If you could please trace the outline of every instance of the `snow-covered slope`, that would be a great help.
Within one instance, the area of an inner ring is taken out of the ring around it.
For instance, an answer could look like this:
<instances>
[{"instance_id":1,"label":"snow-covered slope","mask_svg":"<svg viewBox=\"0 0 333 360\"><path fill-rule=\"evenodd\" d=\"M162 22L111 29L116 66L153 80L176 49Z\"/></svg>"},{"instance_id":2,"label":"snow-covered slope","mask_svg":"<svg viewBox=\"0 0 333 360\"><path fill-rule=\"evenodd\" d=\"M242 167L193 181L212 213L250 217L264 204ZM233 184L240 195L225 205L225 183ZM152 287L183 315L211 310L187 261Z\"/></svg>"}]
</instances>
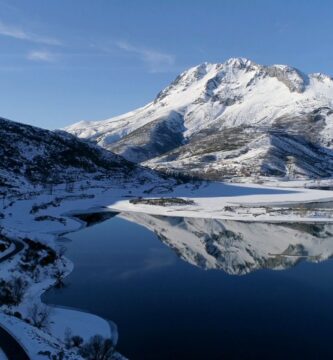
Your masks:
<instances>
[{"instance_id":1,"label":"snow-covered slope","mask_svg":"<svg viewBox=\"0 0 333 360\"><path fill-rule=\"evenodd\" d=\"M139 213L123 213L122 217L140 224L155 232L159 239L172 248L181 258L190 263L205 269L221 269L230 274L239 275L248 273L252 271L265 268L279 270L293 266L302 260L320 262L333 256L333 228L331 224L281 224L237 222L226 220L156 216Z\"/></svg>"},{"instance_id":2,"label":"snow-covered slope","mask_svg":"<svg viewBox=\"0 0 333 360\"><path fill-rule=\"evenodd\" d=\"M0 193L7 194L9 190L24 192L36 186L44 186L48 184L55 184L85 181L99 181L103 180L110 186L115 183L124 185L128 182L136 183L155 182L161 178L154 172L132 163L115 154L89 142L81 140L76 137L65 132L53 132L3 119L0 119Z\"/></svg>"},{"instance_id":3,"label":"snow-covered slope","mask_svg":"<svg viewBox=\"0 0 333 360\"><path fill-rule=\"evenodd\" d=\"M158 94L155 100L144 107L123 115L103 121L89 122L84 121L70 126L64 130L80 137L94 140L100 145L117 153L132 161L143 162L152 167L167 171L188 172L201 177L222 179L239 176L251 177L259 175L269 176L308 177L324 177L332 175L333 143L333 80L328 76L319 73L307 75L292 67L283 65L263 66L242 58L233 58L221 64L213 64L205 63L183 72L165 89Z\"/></svg>"}]
</instances>

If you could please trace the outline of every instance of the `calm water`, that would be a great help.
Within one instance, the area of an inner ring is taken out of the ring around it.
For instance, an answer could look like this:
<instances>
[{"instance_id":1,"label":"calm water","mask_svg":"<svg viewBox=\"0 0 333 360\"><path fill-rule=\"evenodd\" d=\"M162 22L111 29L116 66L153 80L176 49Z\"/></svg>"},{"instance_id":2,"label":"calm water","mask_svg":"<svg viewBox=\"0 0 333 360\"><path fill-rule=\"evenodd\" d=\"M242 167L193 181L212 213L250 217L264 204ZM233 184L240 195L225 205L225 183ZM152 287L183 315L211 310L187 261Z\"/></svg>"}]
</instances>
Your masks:
<instances>
[{"instance_id":1,"label":"calm water","mask_svg":"<svg viewBox=\"0 0 333 360\"><path fill-rule=\"evenodd\" d=\"M52 289L44 297L44 301L85 309L116 322L119 329L119 339L118 350L131 359L321 359L332 358L333 314L333 264L331 260L316 262L333 254L333 238L330 226L279 225L249 224L211 220L173 218L133 215L131 219L139 223L130 222L117 216L96 225L68 235L67 256L75 262L75 270L66 280L67 287L60 289Z\"/></svg>"}]
</instances>

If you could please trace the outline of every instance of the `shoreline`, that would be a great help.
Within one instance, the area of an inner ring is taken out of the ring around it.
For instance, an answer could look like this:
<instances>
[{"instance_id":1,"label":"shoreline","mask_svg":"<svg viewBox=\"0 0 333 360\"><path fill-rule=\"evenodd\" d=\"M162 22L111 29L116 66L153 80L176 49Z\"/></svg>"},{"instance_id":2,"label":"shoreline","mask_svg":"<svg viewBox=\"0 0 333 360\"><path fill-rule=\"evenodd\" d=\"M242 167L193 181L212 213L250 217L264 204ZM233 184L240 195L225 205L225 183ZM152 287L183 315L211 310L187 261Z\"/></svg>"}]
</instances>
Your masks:
<instances>
[{"instance_id":1,"label":"shoreline","mask_svg":"<svg viewBox=\"0 0 333 360\"><path fill-rule=\"evenodd\" d=\"M116 344L119 338L117 325L111 320L103 318L88 311L79 308L67 307L61 305L45 303L42 299L43 295L50 289L56 287L56 280L50 277L48 277L39 282L30 284L27 294L17 308L21 310L27 307L27 303L33 299L34 303L38 303L43 304L50 309L52 320L52 324L49 329L53 339L63 342L66 329L71 325L71 330L78 331L72 334L82 336L85 341L92 336L98 334L111 339ZM31 346L31 338L22 337L21 331L16 335L16 328L20 322L21 327L29 329L32 328L39 333L43 332L24 321L5 313L7 309L3 309L0 313L0 324L20 345L32 359L45 359L45 357L37 353L38 345L35 352L36 343ZM64 217L68 218L80 225L76 228L65 232L51 231L46 234L52 237L52 239L48 238L47 243L54 246L59 239L64 234L79 231L86 227L86 223L78 218L63 213ZM67 270L63 277L64 278L68 277L74 269L74 262L64 255L63 260L66 264ZM13 250L4 261L14 258L26 247L23 246L19 251ZM16 239L18 238L8 237L13 243L22 243ZM116 351L117 359L127 359ZM74 358L70 357L68 358L75 360L79 358L74 354ZM82 326L89 334L85 334L82 330ZM66 319L66 321L59 321L59 319Z\"/></svg>"},{"instance_id":2,"label":"shoreline","mask_svg":"<svg viewBox=\"0 0 333 360\"><path fill-rule=\"evenodd\" d=\"M104 182L97 186L70 194L60 188L55 190L54 194L40 193L30 197L21 197L3 207L4 218L1 220L5 235L12 239L20 239L27 238L55 249L56 242L63 236L69 233L78 231L87 226L87 222L74 215L100 213L144 213L159 216L186 217L216 219L244 222L291 223L299 222L304 223L333 223L333 217L318 216L315 212L307 214L312 216L300 216L259 214L257 205L269 207L279 203L285 205L289 202L294 204L326 202L333 201L333 191L270 187L251 184L245 184L203 183L199 188L189 185L181 185L167 192L160 193L150 192L146 185L135 189L127 187L107 187ZM64 311L59 310L55 312L57 317L56 330L51 337L28 324L14 318L15 326L21 334L23 341L32 347L41 346L30 337L24 338L30 331L45 339L45 343L57 343L59 347L64 335L65 329L74 320L69 317L71 309L67 311L67 316L63 316ZM42 279L34 284L30 278L30 285L27 296L18 307L23 314L27 314L28 304L32 302L42 303L41 296L49 289L54 286L56 282L51 273L46 273ZM158 198L179 198L191 200L193 204L187 205L172 205L164 206L129 203L134 197L147 199ZM18 262L20 257L15 253L13 258L0 264L3 277L8 278L19 271ZM90 313L90 319L95 319L95 327L103 329L104 334L111 337L111 330L107 320ZM74 263L64 256L66 271L64 276L68 276L74 269ZM73 317L78 316L82 319L87 317L84 312L77 309L71 313ZM238 206L232 214L225 209L234 206ZM33 359L44 359L36 355ZM108 333L104 333L107 324ZM249 212L239 213L240 210ZM36 219L43 217L42 221ZM31 211L35 207L37 211Z\"/></svg>"}]
</instances>

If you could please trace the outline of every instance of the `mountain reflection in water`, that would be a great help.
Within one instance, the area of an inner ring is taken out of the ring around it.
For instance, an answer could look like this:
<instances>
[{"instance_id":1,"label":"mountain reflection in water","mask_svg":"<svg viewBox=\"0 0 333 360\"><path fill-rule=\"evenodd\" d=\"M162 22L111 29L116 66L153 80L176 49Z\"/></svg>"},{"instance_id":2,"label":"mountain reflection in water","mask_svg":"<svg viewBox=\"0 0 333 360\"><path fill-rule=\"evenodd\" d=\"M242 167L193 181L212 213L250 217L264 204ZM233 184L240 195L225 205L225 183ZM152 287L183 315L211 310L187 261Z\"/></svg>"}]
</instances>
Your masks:
<instances>
[{"instance_id":1,"label":"mountain reflection in water","mask_svg":"<svg viewBox=\"0 0 333 360\"><path fill-rule=\"evenodd\" d=\"M189 263L205 269L220 269L230 274L241 275L256 270L265 268L279 270L285 269L295 265L300 261L304 259L315 262L326 260L333 255L333 224L288 223L280 224L253 222L246 222L212 219L157 216L140 213L129 213L120 215L126 219L132 221L145 227L154 232L162 242L171 247L181 258Z\"/></svg>"},{"instance_id":2,"label":"mountain reflection in water","mask_svg":"<svg viewBox=\"0 0 333 360\"><path fill-rule=\"evenodd\" d=\"M137 213L113 214L105 213L81 216L91 226L67 235L67 257L74 262L74 270L65 280L66 286L61 289L51 289L43 296L43 300L49 303L80 308L114 321L119 327L118 350L130 359L158 360L183 359L199 360L242 359L325 359L331 357L331 331L333 324L333 280L333 261L325 261L333 252L333 226L328 224L283 224L251 223L195 218L163 217Z\"/></svg>"}]
</instances>

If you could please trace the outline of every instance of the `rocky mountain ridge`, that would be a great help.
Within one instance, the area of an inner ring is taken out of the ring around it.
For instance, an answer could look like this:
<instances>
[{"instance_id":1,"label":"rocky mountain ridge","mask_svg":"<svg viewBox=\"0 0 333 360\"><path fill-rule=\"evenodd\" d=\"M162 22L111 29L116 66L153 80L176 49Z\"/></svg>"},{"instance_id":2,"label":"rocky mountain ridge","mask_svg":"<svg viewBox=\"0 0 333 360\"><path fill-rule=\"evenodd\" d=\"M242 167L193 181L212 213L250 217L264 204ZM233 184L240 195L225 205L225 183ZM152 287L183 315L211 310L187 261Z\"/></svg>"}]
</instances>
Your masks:
<instances>
[{"instance_id":1,"label":"rocky mountain ridge","mask_svg":"<svg viewBox=\"0 0 333 360\"><path fill-rule=\"evenodd\" d=\"M333 176L333 81L331 77L318 73L308 75L292 67L284 65L263 66L243 58L232 58L221 64L213 64L205 63L183 72L150 103L144 107L123 115L102 121L82 122L69 126L65 130L79 137L89 139L131 161L142 163L152 168L175 173L184 173L207 179L229 179L246 178L251 181L258 177L277 177L285 179L310 178L321 178Z\"/></svg>"}]
</instances>

